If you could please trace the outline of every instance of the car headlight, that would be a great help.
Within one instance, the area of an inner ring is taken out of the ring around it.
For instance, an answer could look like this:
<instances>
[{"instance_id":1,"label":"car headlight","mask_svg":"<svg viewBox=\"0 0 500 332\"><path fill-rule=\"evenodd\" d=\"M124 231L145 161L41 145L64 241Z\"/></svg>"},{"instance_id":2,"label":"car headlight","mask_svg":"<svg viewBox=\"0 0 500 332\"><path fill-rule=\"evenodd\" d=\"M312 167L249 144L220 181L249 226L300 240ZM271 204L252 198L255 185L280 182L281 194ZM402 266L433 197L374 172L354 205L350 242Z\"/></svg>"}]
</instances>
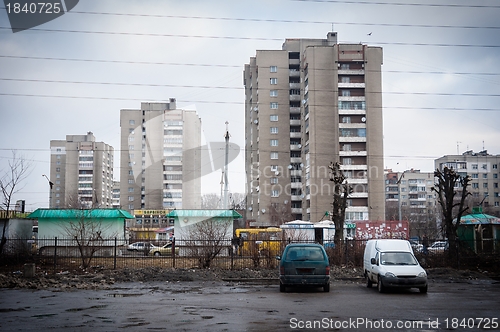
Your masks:
<instances>
[{"instance_id":1,"label":"car headlight","mask_svg":"<svg viewBox=\"0 0 500 332\"><path fill-rule=\"evenodd\" d=\"M395 274L391 272L387 272L385 275L385 277L396 278L396 275Z\"/></svg>"},{"instance_id":2,"label":"car headlight","mask_svg":"<svg viewBox=\"0 0 500 332\"><path fill-rule=\"evenodd\" d=\"M424 272L420 272L418 275L418 277L424 278L427 277L426 273Z\"/></svg>"}]
</instances>

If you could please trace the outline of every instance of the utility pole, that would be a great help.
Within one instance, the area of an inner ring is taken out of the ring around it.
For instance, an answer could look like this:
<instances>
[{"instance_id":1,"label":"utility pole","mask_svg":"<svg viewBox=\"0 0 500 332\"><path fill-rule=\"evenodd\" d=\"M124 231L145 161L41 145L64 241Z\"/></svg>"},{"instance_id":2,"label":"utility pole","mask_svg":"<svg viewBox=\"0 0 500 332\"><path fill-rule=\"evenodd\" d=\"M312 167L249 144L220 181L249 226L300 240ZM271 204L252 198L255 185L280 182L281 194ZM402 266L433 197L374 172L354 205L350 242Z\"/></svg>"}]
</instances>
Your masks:
<instances>
[{"instance_id":1,"label":"utility pole","mask_svg":"<svg viewBox=\"0 0 500 332\"><path fill-rule=\"evenodd\" d=\"M225 122L226 126L226 132L224 136L225 140L225 153L224 174L224 186L223 205L223 209L227 209L228 207L228 161L229 139L230 135L228 130L228 126L229 122L227 121Z\"/></svg>"}]
</instances>

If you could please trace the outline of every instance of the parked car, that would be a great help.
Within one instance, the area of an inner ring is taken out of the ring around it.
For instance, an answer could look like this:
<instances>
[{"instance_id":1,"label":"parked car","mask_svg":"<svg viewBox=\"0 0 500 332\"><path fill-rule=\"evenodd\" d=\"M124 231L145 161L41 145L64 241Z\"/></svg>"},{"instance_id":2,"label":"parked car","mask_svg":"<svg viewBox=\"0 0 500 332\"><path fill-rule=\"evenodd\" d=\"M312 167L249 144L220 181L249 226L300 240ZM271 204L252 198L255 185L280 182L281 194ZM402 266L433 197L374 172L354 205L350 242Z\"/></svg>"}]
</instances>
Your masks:
<instances>
[{"instance_id":1,"label":"parked car","mask_svg":"<svg viewBox=\"0 0 500 332\"><path fill-rule=\"evenodd\" d=\"M322 287L325 292L330 292L330 267L328 257L323 247L318 244L288 244L285 248L281 256L276 257L279 261L280 292L285 292L287 286L311 286Z\"/></svg>"},{"instance_id":2,"label":"parked car","mask_svg":"<svg viewBox=\"0 0 500 332\"><path fill-rule=\"evenodd\" d=\"M414 252L423 252L423 245L417 242L418 241L411 240L409 241L412 247Z\"/></svg>"},{"instance_id":3,"label":"parked car","mask_svg":"<svg viewBox=\"0 0 500 332\"><path fill-rule=\"evenodd\" d=\"M145 251L145 250L149 251L154 248L156 248L152 243L148 242L135 242L135 243L128 245L127 250L130 251Z\"/></svg>"},{"instance_id":4,"label":"parked car","mask_svg":"<svg viewBox=\"0 0 500 332\"><path fill-rule=\"evenodd\" d=\"M150 250L149 253L150 256L171 256L172 254L172 243L168 243L163 246L159 247L155 247ZM175 254L176 256L179 255L179 248L177 245L174 250L175 250Z\"/></svg>"},{"instance_id":5,"label":"parked car","mask_svg":"<svg viewBox=\"0 0 500 332\"><path fill-rule=\"evenodd\" d=\"M375 282L380 293L384 292L389 288L418 288L421 293L427 293L428 285L426 272L420 265L414 255L412 247L409 241L392 239L380 239L376 240L369 240L366 245L364 255L364 273L366 280L366 286L370 289Z\"/></svg>"},{"instance_id":6,"label":"parked car","mask_svg":"<svg viewBox=\"0 0 500 332\"><path fill-rule=\"evenodd\" d=\"M442 253L446 250L448 249L449 245L447 241L437 241L427 248L427 249L429 253Z\"/></svg>"}]
</instances>

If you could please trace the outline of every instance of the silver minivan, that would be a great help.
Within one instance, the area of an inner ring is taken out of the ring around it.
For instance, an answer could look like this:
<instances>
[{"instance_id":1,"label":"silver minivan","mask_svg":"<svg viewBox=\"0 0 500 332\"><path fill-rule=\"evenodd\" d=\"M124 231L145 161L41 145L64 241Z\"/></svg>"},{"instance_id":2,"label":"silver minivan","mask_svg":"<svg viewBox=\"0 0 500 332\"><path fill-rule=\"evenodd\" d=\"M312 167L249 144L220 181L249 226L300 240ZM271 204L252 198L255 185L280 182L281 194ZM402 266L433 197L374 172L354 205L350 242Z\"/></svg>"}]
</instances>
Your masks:
<instances>
[{"instance_id":1,"label":"silver minivan","mask_svg":"<svg viewBox=\"0 0 500 332\"><path fill-rule=\"evenodd\" d=\"M428 288L427 277L426 271L421 267L414 255L410 242L405 240L389 239L377 239L367 241L364 254L364 273L366 280L366 286L370 289L375 282L380 293L384 292L389 288L418 288L421 293L426 293Z\"/></svg>"}]
</instances>

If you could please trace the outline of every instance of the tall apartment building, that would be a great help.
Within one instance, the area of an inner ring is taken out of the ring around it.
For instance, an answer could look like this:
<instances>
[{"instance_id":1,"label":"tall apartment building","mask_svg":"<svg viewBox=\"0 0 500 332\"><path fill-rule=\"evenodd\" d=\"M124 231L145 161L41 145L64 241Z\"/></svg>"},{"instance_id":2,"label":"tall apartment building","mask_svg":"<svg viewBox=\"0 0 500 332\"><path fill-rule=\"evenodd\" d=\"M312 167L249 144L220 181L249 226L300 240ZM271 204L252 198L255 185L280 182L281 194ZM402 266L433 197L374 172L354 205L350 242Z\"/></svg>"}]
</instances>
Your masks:
<instances>
[{"instance_id":1,"label":"tall apartment building","mask_svg":"<svg viewBox=\"0 0 500 332\"><path fill-rule=\"evenodd\" d=\"M386 183L385 187L386 191L386 220L405 220L410 222L410 231L411 236L422 236L426 234L429 236L437 236L436 232L437 226L436 222L439 218L436 200L436 193L431 190L435 183L434 172L421 172L418 170L411 169L403 172L393 172L389 169L386 174Z\"/></svg>"},{"instance_id":2,"label":"tall apartment building","mask_svg":"<svg viewBox=\"0 0 500 332\"><path fill-rule=\"evenodd\" d=\"M50 180L53 184L50 192L49 205L52 208L107 208L112 206L113 166L114 148L103 142L96 142L92 131L84 135L67 135L65 140L50 140L51 155Z\"/></svg>"},{"instance_id":3,"label":"tall apartment building","mask_svg":"<svg viewBox=\"0 0 500 332\"><path fill-rule=\"evenodd\" d=\"M475 206L482 205L484 213L500 216L500 198L499 179L500 155L491 155L485 150L476 153L471 150L465 152L461 155L447 155L435 160L435 168L442 170L446 167L455 169L460 175L464 176L468 175L472 178L468 189L472 194L469 200L468 205L470 209Z\"/></svg>"},{"instance_id":4,"label":"tall apartment building","mask_svg":"<svg viewBox=\"0 0 500 332\"><path fill-rule=\"evenodd\" d=\"M122 109L120 115L121 141L120 203L123 208L131 211L139 209L150 209L157 210L178 208L189 209L199 208L201 204L201 120L195 111L177 109L175 99L170 99L169 103L149 102L143 102L140 109Z\"/></svg>"},{"instance_id":5,"label":"tall apartment building","mask_svg":"<svg viewBox=\"0 0 500 332\"><path fill-rule=\"evenodd\" d=\"M382 92L381 77L382 49L361 44L337 44L337 32L329 32L326 39L286 39L281 50L258 50L244 69L245 103L247 198L247 218L255 220L255 226L277 225L290 220L299 219L315 222L325 219L325 212L332 209L333 182L329 180L329 164L337 160L355 191L349 196L346 220L384 220L385 214L383 153Z\"/></svg>"}]
</instances>

